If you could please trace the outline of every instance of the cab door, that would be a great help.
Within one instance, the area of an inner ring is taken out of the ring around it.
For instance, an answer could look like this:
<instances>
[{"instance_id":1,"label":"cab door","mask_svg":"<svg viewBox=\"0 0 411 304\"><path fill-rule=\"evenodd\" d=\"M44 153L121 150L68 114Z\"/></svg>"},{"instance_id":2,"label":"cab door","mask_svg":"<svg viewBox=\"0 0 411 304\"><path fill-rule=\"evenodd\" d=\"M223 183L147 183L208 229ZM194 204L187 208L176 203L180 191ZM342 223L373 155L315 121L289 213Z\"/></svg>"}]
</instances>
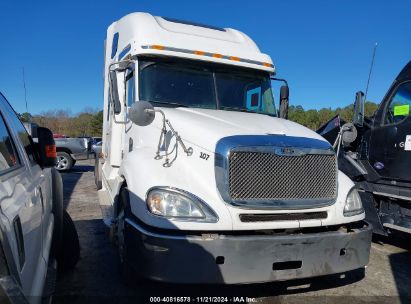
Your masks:
<instances>
[{"instance_id":1,"label":"cab door","mask_svg":"<svg viewBox=\"0 0 411 304\"><path fill-rule=\"evenodd\" d=\"M43 209L42 202L43 197L41 187L42 179L34 177L31 168L34 163L31 146L25 146L21 141L21 136L28 133L18 133L15 118L20 123L5 99L0 95L0 135L0 177L1 181L0 192L0 205L2 214L6 217L9 223L8 235L21 286L25 295L41 296L45 277L46 265L43 255Z\"/></svg>"},{"instance_id":2,"label":"cab door","mask_svg":"<svg viewBox=\"0 0 411 304\"><path fill-rule=\"evenodd\" d=\"M410 171L411 165L411 81L408 80L397 85L387 102L384 109L384 113L380 124L373 129L370 137L369 158L370 164L374 167L381 177L389 179L395 179L401 181L411 181L411 175Z\"/></svg>"}]
</instances>

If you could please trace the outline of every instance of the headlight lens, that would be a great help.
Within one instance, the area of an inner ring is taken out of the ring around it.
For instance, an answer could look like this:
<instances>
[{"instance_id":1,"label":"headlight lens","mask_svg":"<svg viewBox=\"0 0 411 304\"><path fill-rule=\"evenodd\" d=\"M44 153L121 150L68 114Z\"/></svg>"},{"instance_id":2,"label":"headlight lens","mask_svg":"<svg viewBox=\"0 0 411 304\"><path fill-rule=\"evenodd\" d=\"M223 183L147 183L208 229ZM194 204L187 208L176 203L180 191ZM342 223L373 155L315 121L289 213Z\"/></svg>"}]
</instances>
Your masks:
<instances>
[{"instance_id":1,"label":"headlight lens","mask_svg":"<svg viewBox=\"0 0 411 304\"><path fill-rule=\"evenodd\" d=\"M358 189L352 188L347 196L345 205L344 210L344 216L352 216L360 214L364 212L364 211L360 196L357 190Z\"/></svg>"},{"instance_id":2,"label":"headlight lens","mask_svg":"<svg viewBox=\"0 0 411 304\"><path fill-rule=\"evenodd\" d=\"M156 215L165 217L187 219L206 222L217 222L218 219L214 212L203 202L198 198L191 194L180 190L167 188L155 188L150 190L147 196L147 205L150 212Z\"/></svg>"}]
</instances>

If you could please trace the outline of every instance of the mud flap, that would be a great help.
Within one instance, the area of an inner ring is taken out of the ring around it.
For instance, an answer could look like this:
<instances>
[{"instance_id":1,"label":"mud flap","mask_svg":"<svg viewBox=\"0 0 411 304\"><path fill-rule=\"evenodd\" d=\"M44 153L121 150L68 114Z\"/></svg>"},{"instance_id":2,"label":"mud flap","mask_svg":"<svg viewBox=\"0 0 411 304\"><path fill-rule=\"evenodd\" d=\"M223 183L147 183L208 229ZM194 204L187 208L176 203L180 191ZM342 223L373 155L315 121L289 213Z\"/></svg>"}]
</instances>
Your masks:
<instances>
[{"instance_id":1,"label":"mud flap","mask_svg":"<svg viewBox=\"0 0 411 304\"><path fill-rule=\"evenodd\" d=\"M365 218L368 223L372 224L373 229L373 233L386 236L388 235L381 222L378 213L376 206L376 202L372 194L368 192L360 191L359 194L360 194L363 205L365 212L366 218Z\"/></svg>"}]
</instances>

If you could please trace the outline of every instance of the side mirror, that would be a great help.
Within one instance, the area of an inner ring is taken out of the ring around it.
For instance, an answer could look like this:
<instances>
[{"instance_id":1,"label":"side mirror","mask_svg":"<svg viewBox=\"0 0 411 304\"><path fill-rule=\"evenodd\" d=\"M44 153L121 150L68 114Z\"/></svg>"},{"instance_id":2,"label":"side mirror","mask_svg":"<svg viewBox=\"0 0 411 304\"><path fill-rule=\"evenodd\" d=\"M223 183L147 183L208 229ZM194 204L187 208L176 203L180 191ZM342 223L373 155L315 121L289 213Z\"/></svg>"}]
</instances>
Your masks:
<instances>
[{"instance_id":1,"label":"side mirror","mask_svg":"<svg viewBox=\"0 0 411 304\"><path fill-rule=\"evenodd\" d=\"M23 124L25 128L28 133L32 138L34 142L37 142L37 128L39 127L38 124L29 122L24 122Z\"/></svg>"},{"instance_id":2,"label":"side mirror","mask_svg":"<svg viewBox=\"0 0 411 304\"><path fill-rule=\"evenodd\" d=\"M286 84L285 86L281 86L280 91L280 102L279 117L281 118L288 119L288 115L289 97L289 88Z\"/></svg>"},{"instance_id":3,"label":"side mirror","mask_svg":"<svg viewBox=\"0 0 411 304\"><path fill-rule=\"evenodd\" d=\"M348 146L356 140L357 136L357 130L354 124L352 123L346 123L341 127L342 133L342 142L344 146Z\"/></svg>"},{"instance_id":4,"label":"side mirror","mask_svg":"<svg viewBox=\"0 0 411 304\"><path fill-rule=\"evenodd\" d=\"M133 105L129 110L129 119L134 123L137 125L142 126L146 126L152 123L155 117L155 113L154 108L151 103L150 103L146 101L136 101Z\"/></svg>"},{"instance_id":5,"label":"side mirror","mask_svg":"<svg viewBox=\"0 0 411 304\"><path fill-rule=\"evenodd\" d=\"M52 132L47 128L41 127L37 127L37 139L38 141L36 145L40 164L39 165L44 168L50 167L54 167L56 165L57 159L56 147Z\"/></svg>"},{"instance_id":6,"label":"side mirror","mask_svg":"<svg viewBox=\"0 0 411 304\"><path fill-rule=\"evenodd\" d=\"M111 71L109 72L110 78L110 82L111 88L110 93L111 91L111 99L113 103L113 110L115 114L119 114L121 111L121 104L118 91L117 72L115 71Z\"/></svg>"},{"instance_id":7,"label":"side mirror","mask_svg":"<svg viewBox=\"0 0 411 304\"><path fill-rule=\"evenodd\" d=\"M363 127L364 121L364 105L365 107L364 93L360 91L356 92L354 107L353 120L353 124L360 127Z\"/></svg>"}]
</instances>

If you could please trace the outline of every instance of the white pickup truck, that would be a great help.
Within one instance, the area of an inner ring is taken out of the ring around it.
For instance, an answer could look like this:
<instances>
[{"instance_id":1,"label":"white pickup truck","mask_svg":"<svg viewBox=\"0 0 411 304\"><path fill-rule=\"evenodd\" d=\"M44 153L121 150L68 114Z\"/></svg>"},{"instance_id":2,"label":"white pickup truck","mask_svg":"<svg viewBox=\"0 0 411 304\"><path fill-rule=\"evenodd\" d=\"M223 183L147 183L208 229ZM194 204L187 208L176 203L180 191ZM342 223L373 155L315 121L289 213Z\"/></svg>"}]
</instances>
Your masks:
<instances>
[{"instance_id":1,"label":"white pickup truck","mask_svg":"<svg viewBox=\"0 0 411 304\"><path fill-rule=\"evenodd\" d=\"M334 150L326 140L307 128L279 117L274 101L270 79L276 72L269 56L260 52L255 43L244 33L230 28L221 28L141 13L131 13L108 27L105 51L103 146L101 156L96 166L96 183L101 186L98 192L105 221L111 228L118 246L120 269L127 280L135 280L139 277L162 281L200 283L245 283L284 280L340 273L363 267L368 263L372 229L364 220L364 212L361 201L352 181L338 169ZM280 107L281 117L286 117L287 87L282 87Z\"/></svg>"}]
</instances>

